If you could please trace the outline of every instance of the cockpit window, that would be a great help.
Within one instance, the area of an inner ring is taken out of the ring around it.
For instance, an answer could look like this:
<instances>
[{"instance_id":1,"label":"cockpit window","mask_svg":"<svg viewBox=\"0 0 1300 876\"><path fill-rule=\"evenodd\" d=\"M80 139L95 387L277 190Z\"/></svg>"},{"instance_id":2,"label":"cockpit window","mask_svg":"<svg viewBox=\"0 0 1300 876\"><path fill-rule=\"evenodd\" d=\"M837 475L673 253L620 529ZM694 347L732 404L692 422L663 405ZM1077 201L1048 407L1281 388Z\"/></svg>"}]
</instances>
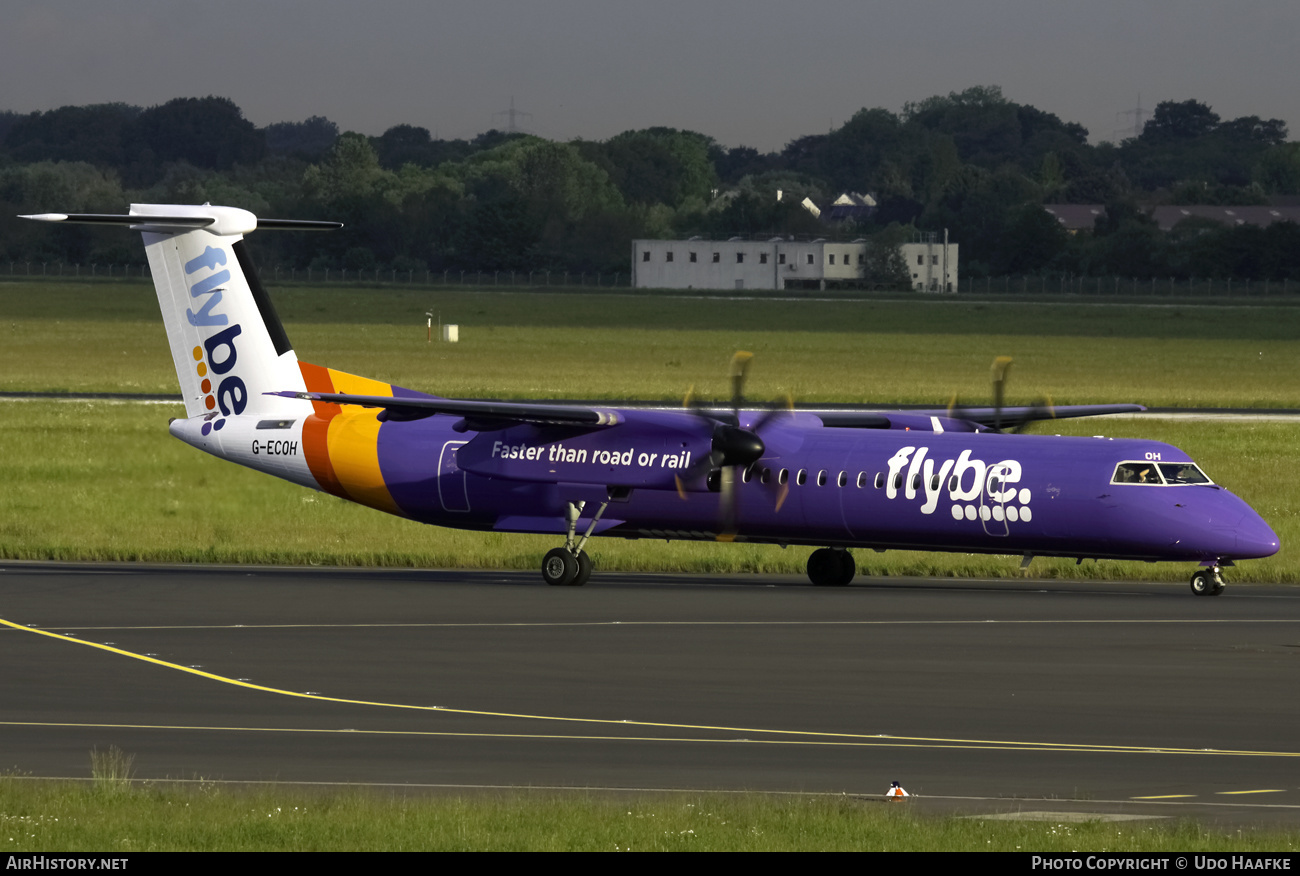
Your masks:
<instances>
[{"instance_id":1,"label":"cockpit window","mask_svg":"<svg viewBox=\"0 0 1300 876\"><path fill-rule=\"evenodd\" d=\"M1156 462L1123 462L1118 465L1111 483L1159 485L1163 483Z\"/></svg>"},{"instance_id":2,"label":"cockpit window","mask_svg":"<svg viewBox=\"0 0 1300 876\"><path fill-rule=\"evenodd\" d=\"M1213 482L1193 463L1160 463L1159 467L1167 484L1209 484Z\"/></svg>"},{"instance_id":3,"label":"cockpit window","mask_svg":"<svg viewBox=\"0 0 1300 876\"><path fill-rule=\"evenodd\" d=\"M1199 468L1196 464L1189 462L1158 463L1150 461L1131 461L1118 463L1112 482L1118 484L1169 485L1202 484L1213 483Z\"/></svg>"}]
</instances>

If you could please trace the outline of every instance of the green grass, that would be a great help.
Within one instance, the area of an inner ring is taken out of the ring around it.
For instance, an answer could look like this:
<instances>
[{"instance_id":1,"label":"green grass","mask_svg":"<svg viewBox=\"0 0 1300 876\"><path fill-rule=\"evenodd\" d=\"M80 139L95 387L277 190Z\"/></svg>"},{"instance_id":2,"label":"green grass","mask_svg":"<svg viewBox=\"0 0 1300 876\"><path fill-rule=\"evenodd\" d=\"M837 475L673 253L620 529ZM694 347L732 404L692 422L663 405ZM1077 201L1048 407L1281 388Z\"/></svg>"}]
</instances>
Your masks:
<instances>
[{"instance_id":1,"label":"green grass","mask_svg":"<svg viewBox=\"0 0 1300 876\"><path fill-rule=\"evenodd\" d=\"M556 544L554 537L456 531L406 521L207 456L171 438L166 431L167 418L181 414L179 406L114 403L0 401L0 557L13 559L165 561L536 569L542 555ZM1206 424L1175 421L1110 419L1055 423L1061 432L1161 439L1181 447L1199 461L1212 477L1246 499L1275 527L1284 547L1276 557L1244 563L1229 574L1232 581L1300 582L1300 476L1294 464L1298 426L1285 423ZM809 548L599 539L590 548L598 569L707 573L803 573ZM860 575L1010 576L1017 573L1019 557L893 551L884 554L859 551ZM1116 562L1084 563L1036 558L1032 573L1042 576L1145 580L1190 574L1180 567Z\"/></svg>"},{"instance_id":2,"label":"green grass","mask_svg":"<svg viewBox=\"0 0 1300 876\"><path fill-rule=\"evenodd\" d=\"M748 394L759 400L790 394L799 402L946 404L955 392L971 404L988 402L990 361L997 355L1014 356L1010 398L1027 403L1044 394L1058 403L1135 402L1156 406L1300 407L1300 321L1295 308L994 303L922 300L844 302L686 299L671 296L339 288L289 288L273 295L301 359L443 395L478 397L680 399L692 384L702 397L727 398L726 362L737 348L756 353ZM151 288L137 284L0 283L0 390L175 393L176 380ZM461 326L460 344L427 344L424 315L428 309Z\"/></svg>"},{"instance_id":3,"label":"green grass","mask_svg":"<svg viewBox=\"0 0 1300 876\"><path fill-rule=\"evenodd\" d=\"M0 777L0 853L89 851L110 856L143 851L437 851L465 850L534 851L810 851L816 850L1106 852L1292 851L1300 842L1295 831L1207 829L1185 820L1119 823L1006 821L925 815L921 801L899 804L848 797L793 797L754 795L669 795L626 798L542 792L450 797L354 792L306 792L283 788L249 791L202 783L197 788L146 782L128 790Z\"/></svg>"}]
</instances>

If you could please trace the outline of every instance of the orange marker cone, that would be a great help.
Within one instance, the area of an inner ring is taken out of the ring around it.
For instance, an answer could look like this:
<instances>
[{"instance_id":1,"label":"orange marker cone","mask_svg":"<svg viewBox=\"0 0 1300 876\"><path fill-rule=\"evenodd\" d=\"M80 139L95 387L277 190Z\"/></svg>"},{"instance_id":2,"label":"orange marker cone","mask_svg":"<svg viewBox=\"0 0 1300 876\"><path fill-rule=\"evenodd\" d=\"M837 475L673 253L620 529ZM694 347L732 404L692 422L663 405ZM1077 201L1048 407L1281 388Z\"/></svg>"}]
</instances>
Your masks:
<instances>
[{"instance_id":1,"label":"orange marker cone","mask_svg":"<svg viewBox=\"0 0 1300 876\"><path fill-rule=\"evenodd\" d=\"M901 785L898 781L893 781L885 796L890 800L897 800L901 801L910 796Z\"/></svg>"}]
</instances>

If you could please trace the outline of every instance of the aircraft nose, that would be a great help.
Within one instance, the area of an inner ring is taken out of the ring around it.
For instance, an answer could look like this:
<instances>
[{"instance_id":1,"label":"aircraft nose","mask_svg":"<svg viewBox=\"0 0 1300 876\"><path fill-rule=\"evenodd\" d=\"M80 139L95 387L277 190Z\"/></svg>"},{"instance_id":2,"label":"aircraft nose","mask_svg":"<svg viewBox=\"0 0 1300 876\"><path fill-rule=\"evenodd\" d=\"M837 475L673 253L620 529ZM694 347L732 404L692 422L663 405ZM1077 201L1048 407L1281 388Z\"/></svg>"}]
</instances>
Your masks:
<instances>
[{"instance_id":1,"label":"aircraft nose","mask_svg":"<svg viewBox=\"0 0 1300 876\"><path fill-rule=\"evenodd\" d=\"M1277 535L1261 517L1251 512L1236 526L1236 557L1245 558L1259 558L1271 556L1277 553L1280 548L1280 541Z\"/></svg>"}]
</instances>

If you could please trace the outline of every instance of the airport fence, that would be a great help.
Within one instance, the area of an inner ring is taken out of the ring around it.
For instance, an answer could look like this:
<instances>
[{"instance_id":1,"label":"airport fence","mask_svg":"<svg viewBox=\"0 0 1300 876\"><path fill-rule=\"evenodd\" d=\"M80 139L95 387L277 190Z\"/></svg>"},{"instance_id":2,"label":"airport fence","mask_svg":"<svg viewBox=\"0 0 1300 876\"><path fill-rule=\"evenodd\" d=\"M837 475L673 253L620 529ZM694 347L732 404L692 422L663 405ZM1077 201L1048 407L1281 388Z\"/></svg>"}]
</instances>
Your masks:
<instances>
[{"instance_id":1,"label":"airport fence","mask_svg":"<svg viewBox=\"0 0 1300 876\"><path fill-rule=\"evenodd\" d=\"M1036 299L1043 298L1079 297L1112 299L1294 299L1300 291L1300 281L1225 277L1179 278L1049 275L962 277L954 294L965 296ZM496 287L539 289L549 288L630 288L632 274L624 272L589 272L542 270L460 270L297 268L277 265L256 267L264 281L278 284L449 287L459 288ZM10 261L6 267L0 262L0 279L31 280L131 280L148 281L152 278L146 263L82 263ZM872 293L859 284L838 286L829 281L825 289L782 290L796 294L857 297ZM772 294L776 290L744 289L746 296ZM941 295L946 294L917 290L917 295ZM735 289L719 289L718 293L735 293ZM873 293L899 295L898 291Z\"/></svg>"},{"instance_id":2,"label":"airport fence","mask_svg":"<svg viewBox=\"0 0 1300 876\"><path fill-rule=\"evenodd\" d=\"M1255 280L1231 277L1145 278L1111 276L1022 275L994 277L967 277L959 281L959 293L989 296L1018 296L1027 297L1074 296L1116 298L1244 298L1293 296L1300 291L1300 281L1293 285L1288 278L1277 280Z\"/></svg>"},{"instance_id":3,"label":"airport fence","mask_svg":"<svg viewBox=\"0 0 1300 876\"><path fill-rule=\"evenodd\" d=\"M510 286L527 288L564 287L630 287L630 274L625 272L530 270L507 271L503 270L429 270L308 268L276 267L256 266L257 273L264 281L313 284L320 283L328 284L434 286ZM9 261L7 276L16 279L151 279L148 264L84 264L56 262Z\"/></svg>"}]
</instances>

